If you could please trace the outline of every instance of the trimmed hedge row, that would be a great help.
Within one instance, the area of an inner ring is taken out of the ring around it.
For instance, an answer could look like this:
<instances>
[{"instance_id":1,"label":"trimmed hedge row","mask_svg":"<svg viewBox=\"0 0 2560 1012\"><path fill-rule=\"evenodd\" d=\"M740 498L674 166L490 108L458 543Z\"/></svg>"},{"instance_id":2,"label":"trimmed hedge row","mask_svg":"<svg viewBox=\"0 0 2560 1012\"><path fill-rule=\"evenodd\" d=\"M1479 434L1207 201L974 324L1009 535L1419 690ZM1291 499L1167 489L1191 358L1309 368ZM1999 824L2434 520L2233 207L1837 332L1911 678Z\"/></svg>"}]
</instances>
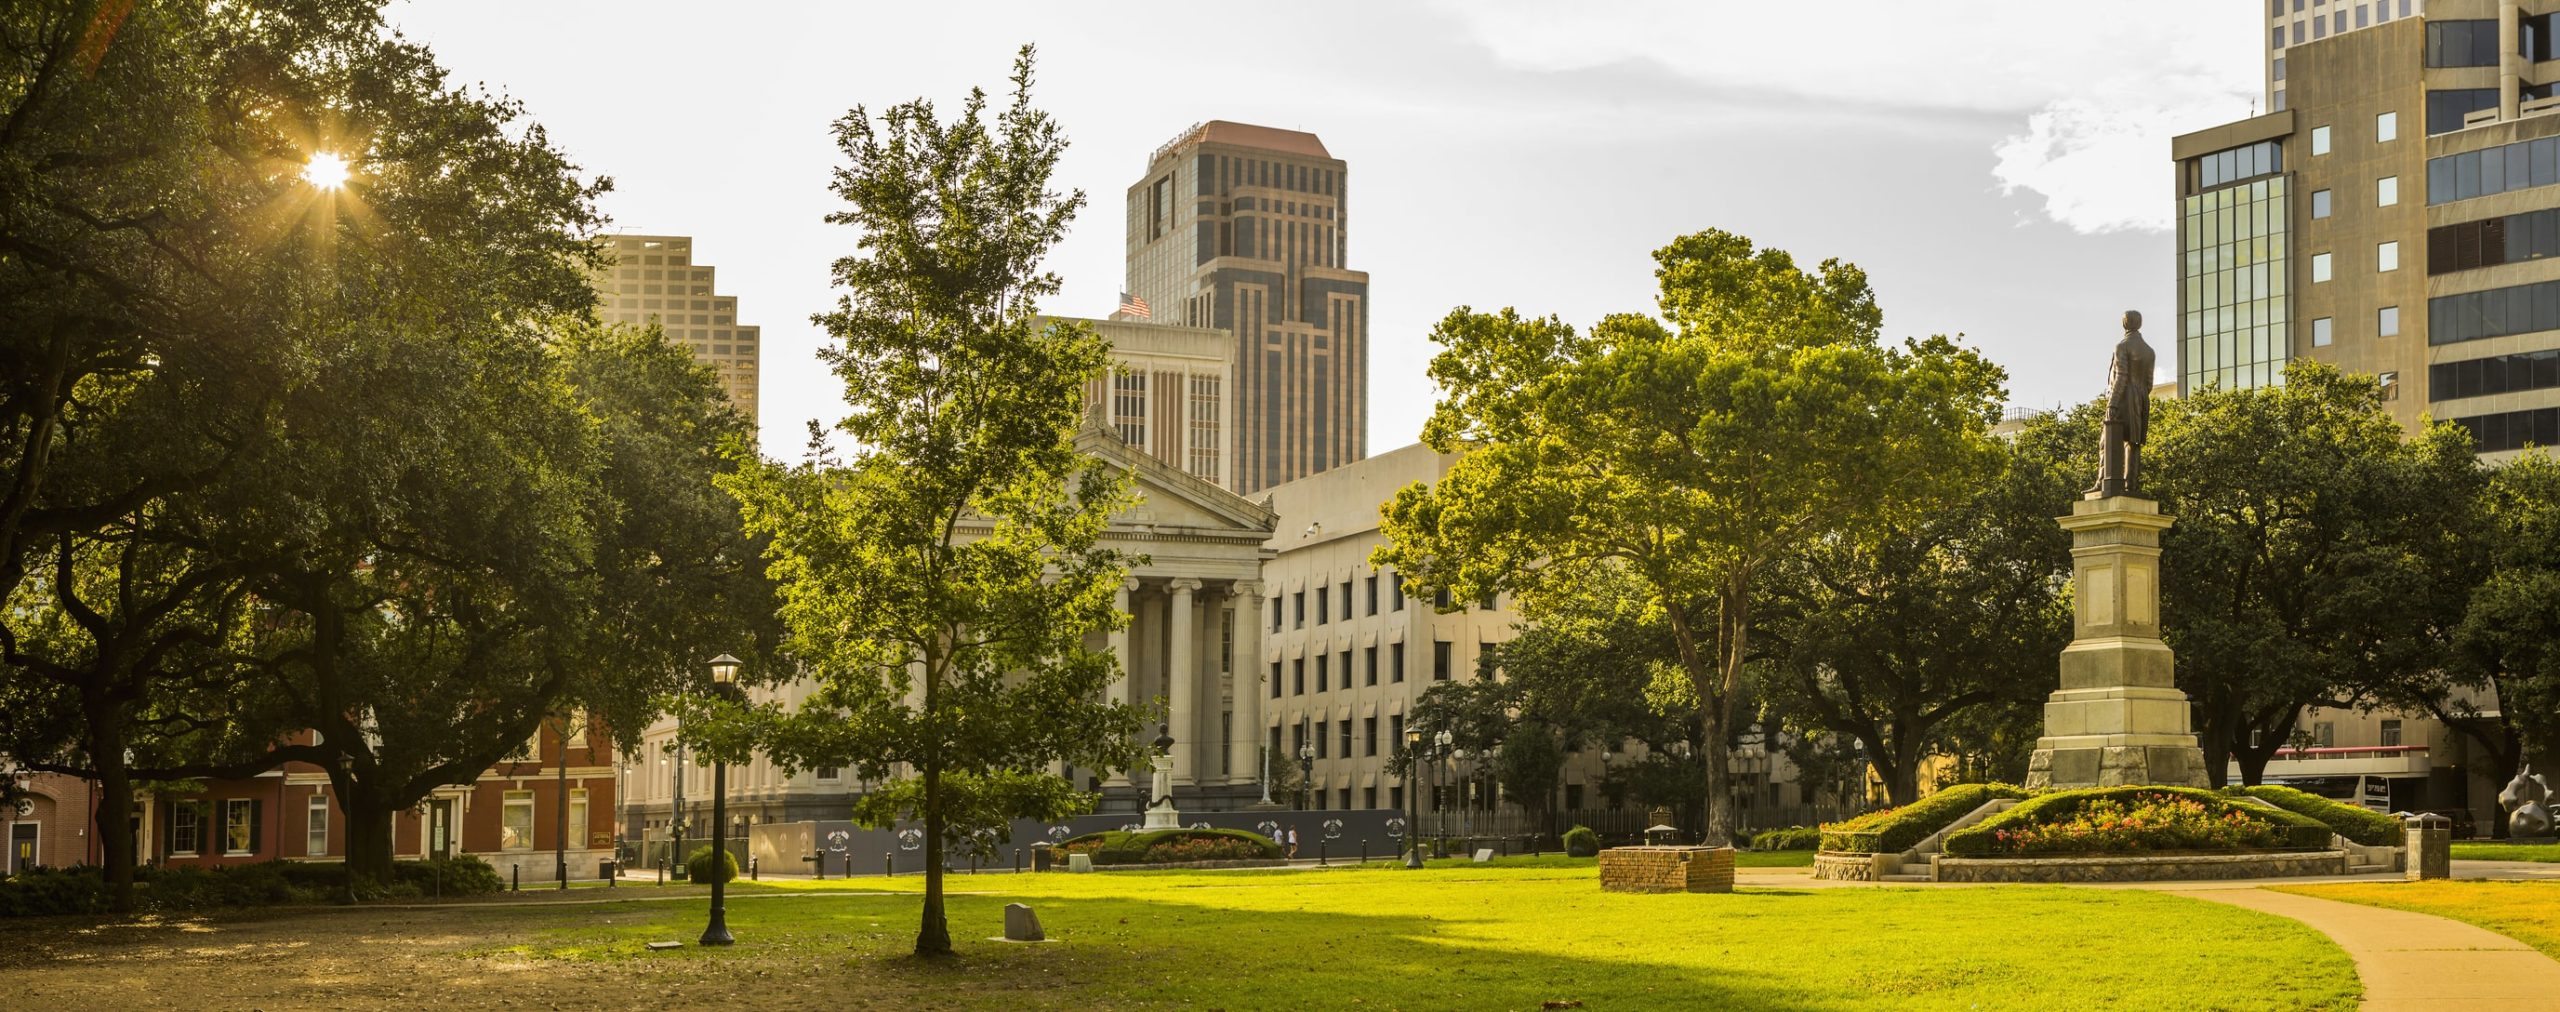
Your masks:
<instances>
[{"instance_id":1,"label":"trimmed hedge row","mask_svg":"<svg viewBox=\"0 0 2560 1012\"><path fill-rule=\"evenodd\" d=\"M1176 829L1135 832L1107 831L1074 837L1061 842L1058 849L1066 853L1089 853L1096 865L1124 865L1197 861L1214 851L1218 855L1204 859L1275 859L1283 856L1283 848L1271 839L1247 830L1215 829Z\"/></svg>"},{"instance_id":2,"label":"trimmed hedge row","mask_svg":"<svg viewBox=\"0 0 2560 1012\"><path fill-rule=\"evenodd\" d=\"M2278 850L2316 850L2329 846L2331 827L2315 819L2289 811L2240 803L2209 789L2145 785L2061 791L2038 795L1967 829L1949 835L1943 842L1945 853L1957 856L1989 856L2005 851L2000 842L2000 833L2067 822L2091 802L2104 801L2120 804L2139 804L2153 799L2193 801L2202 805L2209 816L2219 820L2237 815L2246 821L2271 825L2280 842ZM2150 846L2150 850L2224 849L2202 844L2195 846Z\"/></svg>"},{"instance_id":3,"label":"trimmed hedge row","mask_svg":"<svg viewBox=\"0 0 2560 1012\"><path fill-rule=\"evenodd\" d=\"M2274 784L2227 789L2266 801L2290 812L2320 821L2338 835L2364 846L2398 845L2404 841L2405 828L2401 821L2387 814L2375 812L2289 787Z\"/></svg>"},{"instance_id":4,"label":"trimmed hedge row","mask_svg":"<svg viewBox=\"0 0 2560 1012\"><path fill-rule=\"evenodd\" d=\"M1800 850L1813 850L1818 848L1822 839L1822 830L1815 827L1794 826L1768 830L1752 835L1749 840L1750 849L1761 851Z\"/></svg>"},{"instance_id":5,"label":"trimmed hedge row","mask_svg":"<svg viewBox=\"0 0 2560 1012\"><path fill-rule=\"evenodd\" d=\"M2029 795L2023 789L2006 784L1984 783L1952 785L1902 807L1875 811L1841 822L1822 826L1819 836L1821 850L1857 853L1894 853L1906 850L1988 802L1998 799L2026 799Z\"/></svg>"},{"instance_id":6,"label":"trimmed hedge row","mask_svg":"<svg viewBox=\"0 0 2560 1012\"><path fill-rule=\"evenodd\" d=\"M347 874L343 863L269 861L262 863L211 868L145 867L136 870L136 903L138 910L168 912L299 903L322 903L338 901L347 888ZM0 917L107 913L108 893L102 870L91 865L59 869L34 869L0 879ZM434 894L451 896L501 892L507 884L488 863L471 855L442 860L395 862L391 881L363 883L356 893L359 899L416 898Z\"/></svg>"}]
</instances>

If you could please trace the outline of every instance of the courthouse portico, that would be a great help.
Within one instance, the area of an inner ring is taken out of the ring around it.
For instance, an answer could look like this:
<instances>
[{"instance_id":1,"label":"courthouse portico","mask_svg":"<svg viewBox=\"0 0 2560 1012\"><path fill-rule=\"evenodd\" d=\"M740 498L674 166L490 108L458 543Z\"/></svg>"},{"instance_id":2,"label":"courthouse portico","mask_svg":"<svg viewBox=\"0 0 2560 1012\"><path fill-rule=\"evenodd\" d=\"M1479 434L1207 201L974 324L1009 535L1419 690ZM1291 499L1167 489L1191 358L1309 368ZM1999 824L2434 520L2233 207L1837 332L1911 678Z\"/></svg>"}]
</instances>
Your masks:
<instances>
[{"instance_id":1,"label":"courthouse portico","mask_svg":"<svg viewBox=\"0 0 2560 1012\"><path fill-rule=\"evenodd\" d=\"M1133 702L1158 714L1173 738L1173 789L1178 806L1191 811L1233 810L1258 800L1262 685L1259 679L1261 587L1258 583L1275 522L1270 510L1128 446L1112 433L1095 427L1079 437L1078 447L1105 465L1130 469L1138 504L1112 518L1103 543L1132 560L1117 603L1132 618L1126 627L1107 634L1101 643L1120 659L1125 677L1109 689L1111 700ZM1122 774L1103 780L1105 811L1138 811L1143 784ZM1078 770L1071 779L1088 786L1096 773Z\"/></svg>"}]
</instances>

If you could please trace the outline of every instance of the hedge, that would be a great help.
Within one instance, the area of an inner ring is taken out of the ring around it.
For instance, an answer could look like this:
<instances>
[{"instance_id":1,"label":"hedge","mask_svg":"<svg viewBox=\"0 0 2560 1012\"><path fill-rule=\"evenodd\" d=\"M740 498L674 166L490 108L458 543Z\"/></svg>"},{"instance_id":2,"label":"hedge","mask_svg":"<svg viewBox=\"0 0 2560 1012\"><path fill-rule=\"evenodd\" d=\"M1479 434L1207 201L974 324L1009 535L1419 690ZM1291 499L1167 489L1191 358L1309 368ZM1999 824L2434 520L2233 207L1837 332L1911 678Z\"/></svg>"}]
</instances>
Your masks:
<instances>
[{"instance_id":1,"label":"hedge","mask_svg":"<svg viewBox=\"0 0 2560 1012\"><path fill-rule=\"evenodd\" d=\"M689 881L706 884L714 883L714 848L707 844L696 848L686 862L686 869ZM716 880L723 883L736 880L739 876L739 864L734 853L723 847L719 851L722 876Z\"/></svg>"},{"instance_id":2,"label":"hedge","mask_svg":"<svg viewBox=\"0 0 2560 1012\"><path fill-rule=\"evenodd\" d=\"M2036 796L1971 827L1949 835L1943 842L1945 853L1957 856L1989 856L2000 852L1999 832L2067 821L2086 804L2097 799L2128 803L2151 795L2201 802L2210 816L2220 818L2236 811L2252 821L2274 824L2284 840L2278 849L2311 850L2327 848L2332 830L2320 821L2288 811L2243 804L2210 789L2143 785L2052 792Z\"/></svg>"},{"instance_id":3,"label":"hedge","mask_svg":"<svg viewBox=\"0 0 2560 1012\"><path fill-rule=\"evenodd\" d=\"M1764 831L1752 836L1749 842L1750 849L1762 851L1793 850L1813 850L1819 846L1823 835L1819 828L1796 826Z\"/></svg>"},{"instance_id":4,"label":"hedge","mask_svg":"<svg viewBox=\"0 0 2560 1012\"><path fill-rule=\"evenodd\" d=\"M1177 829L1137 832L1107 831L1074 837L1061 842L1058 848L1067 853L1089 853L1096 865L1126 865L1188 861L1196 858L1169 855L1175 849L1195 849L1212 842L1229 842L1240 848L1237 852L1241 859L1275 859L1284 855L1281 846L1267 837L1246 830L1214 829ZM1168 855L1154 853L1160 845L1186 845L1168 849Z\"/></svg>"},{"instance_id":5,"label":"hedge","mask_svg":"<svg viewBox=\"0 0 2560 1012\"><path fill-rule=\"evenodd\" d=\"M2361 845L2370 846L2398 845L2404 841L2405 826L2394 817L2285 786L2261 785L2229 789L2271 803L2287 811L2314 819L2326 825L2335 833Z\"/></svg>"},{"instance_id":6,"label":"hedge","mask_svg":"<svg viewBox=\"0 0 2560 1012\"><path fill-rule=\"evenodd\" d=\"M217 867L144 867L136 870L136 907L142 911L172 912L296 903L329 903L344 897L348 875L342 862L271 862ZM0 879L0 917L105 913L109 907L103 871L90 865L59 869L34 869ZM506 885L492 867L477 857L461 856L443 860L395 862L390 882L363 882L356 891L358 899L415 898L436 894L448 896L498 892Z\"/></svg>"},{"instance_id":7,"label":"hedge","mask_svg":"<svg viewBox=\"0 0 2560 1012\"><path fill-rule=\"evenodd\" d=\"M1871 812L1843 822L1823 825L1820 832L1821 850L1857 853L1897 853L1908 849L1990 801L1998 799L2026 799L2028 792L2005 783L1954 784L1905 806Z\"/></svg>"},{"instance_id":8,"label":"hedge","mask_svg":"<svg viewBox=\"0 0 2560 1012\"><path fill-rule=\"evenodd\" d=\"M1562 835L1561 842L1568 856L1573 857L1587 857L1594 856L1600 851L1600 842L1595 830L1587 826L1575 825Z\"/></svg>"}]
</instances>

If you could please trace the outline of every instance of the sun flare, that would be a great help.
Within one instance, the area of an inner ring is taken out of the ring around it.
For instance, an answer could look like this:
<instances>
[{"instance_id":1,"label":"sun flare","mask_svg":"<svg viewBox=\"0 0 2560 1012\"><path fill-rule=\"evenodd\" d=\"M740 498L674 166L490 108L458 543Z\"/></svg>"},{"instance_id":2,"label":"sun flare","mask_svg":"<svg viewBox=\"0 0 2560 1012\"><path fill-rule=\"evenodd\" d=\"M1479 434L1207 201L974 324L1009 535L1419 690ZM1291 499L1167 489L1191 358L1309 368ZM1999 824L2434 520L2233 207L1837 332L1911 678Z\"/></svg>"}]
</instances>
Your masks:
<instances>
[{"instance_id":1,"label":"sun flare","mask_svg":"<svg viewBox=\"0 0 2560 1012\"><path fill-rule=\"evenodd\" d=\"M323 190L337 190L344 186L350 175L350 168L346 160L338 154L323 151L312 154L301 173L301 178L314 187Z\"/></svg>"}]
</instances>

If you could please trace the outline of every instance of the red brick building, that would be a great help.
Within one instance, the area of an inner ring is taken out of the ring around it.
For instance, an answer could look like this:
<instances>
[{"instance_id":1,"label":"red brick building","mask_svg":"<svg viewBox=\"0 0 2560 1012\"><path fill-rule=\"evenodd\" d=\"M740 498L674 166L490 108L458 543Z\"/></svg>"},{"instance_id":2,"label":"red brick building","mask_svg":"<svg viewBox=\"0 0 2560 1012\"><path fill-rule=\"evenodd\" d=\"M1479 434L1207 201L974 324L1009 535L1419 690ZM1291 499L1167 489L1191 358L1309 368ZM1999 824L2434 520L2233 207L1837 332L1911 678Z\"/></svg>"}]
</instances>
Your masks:
<instances>
[{"instance_id":1,"label":"red brick building","mask_svg":"<svg viewBox=\"0 0 2560 1012\"><path fill-rule=\"evenodd\" d=\"M31 867L62 867L79 864L97 864L100 860L92 825L94 793L88 780L51 773L27 773L18 778L21 792L17 801L0 812L0 841L5 841L7 855L0 859L0 869L12 873Z\"/></svg>"}]
</instances>

